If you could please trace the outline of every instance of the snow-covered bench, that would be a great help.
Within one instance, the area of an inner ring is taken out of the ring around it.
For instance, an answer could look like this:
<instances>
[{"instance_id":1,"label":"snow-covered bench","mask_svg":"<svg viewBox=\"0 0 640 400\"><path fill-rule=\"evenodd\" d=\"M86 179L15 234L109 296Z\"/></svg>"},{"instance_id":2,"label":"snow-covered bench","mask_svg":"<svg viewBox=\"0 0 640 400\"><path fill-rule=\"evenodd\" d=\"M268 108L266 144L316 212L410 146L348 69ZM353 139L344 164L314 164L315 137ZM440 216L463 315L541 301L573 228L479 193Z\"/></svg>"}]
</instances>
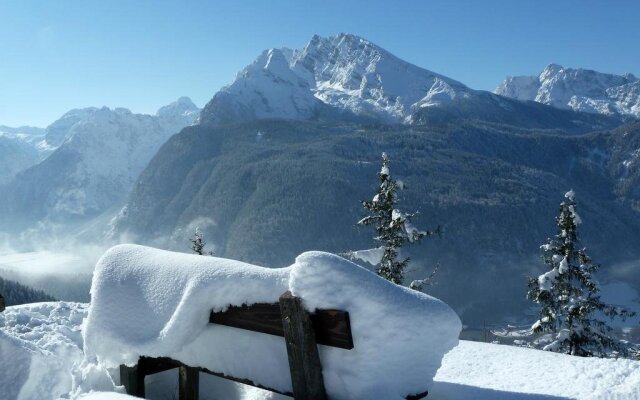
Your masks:
<instances>
[{"instance_id":1,"label":"snow-covered bench","mask_svg":"<svg viewBox=\"0 0 640 400\"><path fill-rule=\"evenodd\" d=\"M120 379L130 393L143 396L144 376L173 368L180 368L181 398L196 399L200 371L304 399L418 399L425 396L445 353L457 345L461 325L458 317L446 304L432 297L393 284L338 256L319 252L304 253L288 268L268 269L231 260L169 252L140 246L122 245L109 250L97 264L92 285L92 300L84 331L86 358L108 369L120 368Z\"/></svg>"},{"instance_id":2,"label":"snow-covered bench","mask_svg":"<svg viewBox=\"0 0 640 400\"><path fill-rule=\"evenodd\" d=\"M250 331L284 337L287 349L293 392L281 392L275 389L257 385L251 380L227 375L204 368L191 367L170 358L156 358L142 357L136 365L131 367L124 365L120 365L120 379L128 394L145 398L144 380L145 376L177 368L179 369L179 399L184 400L198 400L199 376L200 372L255 386L299 399L326 399L326 392L322 376L322 371L317 344L349 350L353 348L353 341L348 313L340 310L316 310L311 314L305 310L300 299L287 292L280 296L279 303L259 303L250 305L234 306L223 312L211 312L208 322ZM419 394L408 396L408 400L416 400L426 397L427 391Z\"/></svg>"}]
</instances>

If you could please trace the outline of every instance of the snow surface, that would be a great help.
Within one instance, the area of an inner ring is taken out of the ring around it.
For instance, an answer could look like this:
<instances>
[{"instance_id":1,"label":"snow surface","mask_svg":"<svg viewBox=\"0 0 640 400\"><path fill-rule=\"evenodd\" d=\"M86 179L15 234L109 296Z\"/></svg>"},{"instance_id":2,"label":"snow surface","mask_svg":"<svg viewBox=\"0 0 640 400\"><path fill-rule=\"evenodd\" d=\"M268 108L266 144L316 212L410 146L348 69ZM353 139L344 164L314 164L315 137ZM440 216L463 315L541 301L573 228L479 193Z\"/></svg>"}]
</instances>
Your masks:
<instances>
[{"instance_id":1,"label":"snow surface","mask_svg":"<svg viewBox=\"0 0 640 400\"><path fill-rule=\"evenodd\" d=\"M282 338L208 323L209 310L225 310L228 306L276 301L287 290L302 298L307 309L339 309L349 311L355 349L347 350L320 346L320 354L328 395L335 399L399 399L428 389L444 354L457 344L461 325L459 318L446 304L428 295L395 285L340 257L323 252L310 252L300 255L291 267L280 269L269 269L224 259L170 252L134 245L120 245L108 251L98 263L94 276L91 305L84 333L86 358L106 368L114 368L121 364L134 364L141 355L170 357L191 365L242 378L282 391L291 391L291 386L285 344Z\"/></svg>"},{"instance_id":2,"label":"snow surface","mask_svg":"<svg viewBox=\"0 0 640 400\"><path fill-rule=\"evenodd\" d=\"M0 369L0 398L8 400L52 399L69 392L72 387L72 365L83 358L82 348L81 323L86 314L87 305L75 303L56 302L52 303L36 303L22 306L8 307L0 316L0 358L2 365Z\"/></svg>"},{"instance_id":3,"label":"snow surface","mask_svg":"<svg viewBox=\"0 0 640 400\"><path fill-rule=\"evenodd\" d=\"M577 357L537 350L494 344L460 341L459 345L445 356L442 367L437 374L428 398L443 400L454 399L528 400L543 399L605 399L628 400L640 398L640 361Z\"/></svg>"},{"instance_id":4,"label":"snow surface","mask_svg":"<svg viewBox=\"0 0 640 400\"><path fill-rule=\"evenodd\" d=\"M384 254L385 247L379 247L370 249L353 251L349 254L352 258L361 260L374 266L377 266L381 261Z\"/></svg>"},{"instance_id":5,"label":"snow surface","mask_svg":"<svg viewBox=\"0 0 640 400\"><path fill-rule=\"evenodd\" d=\"M534 101L560 108L608 115L617 114L640 117L640 80L631 74L619 75L601 73L593 70L568 68L555 64L550 64L537 76L527 76L509 77L496 88L495 93L501 95L517 99Z\"/></svg>"},{"instance_id":6,"label":"snow surface","mask_svg":"<svg viewBox=\"0 0 640 400\"><path fill-rule=\"evenodd\" d=\"M518 400L605 399L628 400L640 398L640 361L584 358L517 347L465 341L461 342L443 357L442 364L429 388L429 398L441 400ZM10 307L0 315L0 359L4 362L0 372L0 399L5 400L44 400L69 397L87 400L126 400L132 397L110 391L97 373L105 374L104 370L91 371L83 357L80 330L88 305L75 303L53 302ZM272 400L289 398L243 385L236 390L218 391L219 397L208 396L216 389L215 385L236 385L228 381L208 381L209 375L201 375L201 399L214 398L228 400ZM67 396L72 384L72 379L84 379L84 390L97 392ZM173 378L169 385L175 385L177 375L174 370L153 377L160 379ZM172 398L170 393L157 393L152 399ZM152 382L147 379L147 390L153 394ZM74 371L84 371L84 376L70 374ZM386 399L375 395L371 399Z\"/></svg>"}]
</instances>

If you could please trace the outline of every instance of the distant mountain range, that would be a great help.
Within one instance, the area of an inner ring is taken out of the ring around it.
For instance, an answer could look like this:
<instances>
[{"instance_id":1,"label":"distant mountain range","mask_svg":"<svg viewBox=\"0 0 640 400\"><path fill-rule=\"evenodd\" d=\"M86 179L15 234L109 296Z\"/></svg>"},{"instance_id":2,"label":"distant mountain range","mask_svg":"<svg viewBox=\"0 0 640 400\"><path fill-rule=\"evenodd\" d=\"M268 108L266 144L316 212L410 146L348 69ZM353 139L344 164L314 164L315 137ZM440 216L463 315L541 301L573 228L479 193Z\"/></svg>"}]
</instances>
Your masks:
<instances>
[{"instance_id":1,"label":"distant mountain range","mask_svg":"<svg viewBox=\"0 0 640 400\"><path fill-rule=\"evenodd\" d=\"M140 173L159 148L169 137L197 120L200 110L187 98L181 98L175 102L160 109L156 115L135 114L124 108L88 108L72 110L53 123L44 131L32 136L34 146L47 149L48 155L42 160L24 148L32 157L22 165L27 167L6 178L0 199L0 205L2 225L20 229L27 229L39 222L48 221L62 224L83 221L101 214L124 199ZM13 140L14 147L20 141Z\"/></svg>"},{"instance_id":2,"label":"distant mountain range","mask_svg":"<svg viewBox=\"0 0 640 400\"><path fill-rule=\"evenodd\" d=\"M636 118L640 117L640 80L632 74L618 75L601 73L593 70L568 68L555 64L550 64L537 76L525 76L509 77L496 88L494 93L515 99L533 101L563 109L607 115L632 116Z\"/></svg>"},{"instance_id":3,"label":"distant mountain range","mask_svg":"<svg viewBox=\"0 0 640 400\"><path fill-rule=\"evenodd\" d=\"M200 120L203 125L222 125L228 123L271 118L314 120L340 120L415 125L448 122L453 118L476 118L511 123L526 119L528 124L541 128L562 127L571 131L586 131L615 126L619 123L616 119L568 112L531 103L524 103L483 91L474 90L455 80L405 62L371 42L352 34L342 34L326 38L314 36L304 48L297 50L283 48L266 50L255 61L238 73L234 81L219 91L203 109Z\"/></svg>"}]
</instances>

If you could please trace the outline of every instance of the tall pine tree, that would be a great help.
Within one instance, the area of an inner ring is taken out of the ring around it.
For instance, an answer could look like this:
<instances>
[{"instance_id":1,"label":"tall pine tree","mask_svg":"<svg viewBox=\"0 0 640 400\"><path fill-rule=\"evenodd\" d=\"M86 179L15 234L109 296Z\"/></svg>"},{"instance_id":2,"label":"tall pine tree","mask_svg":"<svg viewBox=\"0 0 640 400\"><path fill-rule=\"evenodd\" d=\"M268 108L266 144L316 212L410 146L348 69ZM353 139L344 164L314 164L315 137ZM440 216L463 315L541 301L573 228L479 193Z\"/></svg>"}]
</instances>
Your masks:
<instances>
[{"instance_id":1,"label":"tall pine tree","mask_svg":"<svg viewBox=\"0 0 640 400\"><path fill-rule=\"evenodd\" d=\"M405 244L417 242L426 236L430 236L440 231L420 231L411 224L411 219L415 214L404 213L395 207L398 200L397 191L403 189L403 184L391 178L390 171L390 160L386 153L382 153L382 167L378 175L380 183L376 194L371 201L363 201L362 204L369 214L357 223L364 226L373 225L377 235L374 239L382 243L382 255L376 272L382 277L397 284L403 284L405 274L410 258L399 258L399 251ZM421 281L414 288L419 290L425 282Z\"/></svg>"},{"instance_id":2,"label":"tall pine tree","mask_svg":"<svg viewBox=\"0 0 640 400\"><path fill-rule=\"evenodd\" d=\"M576 211L577 207L574 192L569 190L560 206L560 215L556 217L557 234L545 244L541 246L544 262L549 270L536 278L530 278L527 297L540 305L540 318L532 327L535 333L546 334L540 342L546 350L581 356L596 356L601 357L623 355L627 352L626 343L611 336L612 328L599 318L603 315L611 319L618 317L624 318L635 315L621 307L607 305L601 301L599 294L599 286L593 275L599 267L590 258L580 244L577 227L582 222Z\"/></svg>"}]
</instances>

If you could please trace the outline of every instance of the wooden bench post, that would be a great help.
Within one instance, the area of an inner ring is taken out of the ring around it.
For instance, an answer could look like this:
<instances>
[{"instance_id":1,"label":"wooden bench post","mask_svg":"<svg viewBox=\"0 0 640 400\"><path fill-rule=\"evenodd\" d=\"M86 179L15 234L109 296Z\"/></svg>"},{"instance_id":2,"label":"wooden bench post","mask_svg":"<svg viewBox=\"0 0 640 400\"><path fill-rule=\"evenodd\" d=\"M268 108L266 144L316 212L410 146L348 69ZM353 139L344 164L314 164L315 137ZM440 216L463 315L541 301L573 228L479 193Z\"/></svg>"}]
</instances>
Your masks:
<instances>
[{"instance_id":1,"label":"wooden bench post","mask_svg":"<svg viewBox=\"0 0 640 400\"><path fill-rule=\"evenodd\" d=\"M199 369L186 366L179 366L179 400L199 400Z\"/></svg>"},{"instance_id":2,"label":"wooden bench post","mask_svg":"<svg viewBox=\"0 0 640 400\"><path fill-rule=\"evenodd\" d=\"M303 307L301 299L294 296L288 290L279 298L282 320L292 382L294 400L323 400L327 399L322 373L322 368L319 356L315 335L309 315Z\"/></svg>"},{"instance_id":3,"label":"wooden bench post","mask_svg":"<svg viewBox=\"0 0 640 400\"><path fill-rule=\"evenodd\" d=\"M6 304L5 303L4 297L0 294L0 312L3 312L5 309Z\"/></svg>"},{"instance_id":4,"label":"wooden bench post","mask_svg":"<svg viewBox=\"0 0 640 400\"><path fill-rule=\"evenodd\" d=\"M125 388L127 394L137 397L144 398L145 394L144 374L142 374L140 370L138 365L131 367L124 365L120 365L120 382Z\"/></svg>"}]
</instances>

